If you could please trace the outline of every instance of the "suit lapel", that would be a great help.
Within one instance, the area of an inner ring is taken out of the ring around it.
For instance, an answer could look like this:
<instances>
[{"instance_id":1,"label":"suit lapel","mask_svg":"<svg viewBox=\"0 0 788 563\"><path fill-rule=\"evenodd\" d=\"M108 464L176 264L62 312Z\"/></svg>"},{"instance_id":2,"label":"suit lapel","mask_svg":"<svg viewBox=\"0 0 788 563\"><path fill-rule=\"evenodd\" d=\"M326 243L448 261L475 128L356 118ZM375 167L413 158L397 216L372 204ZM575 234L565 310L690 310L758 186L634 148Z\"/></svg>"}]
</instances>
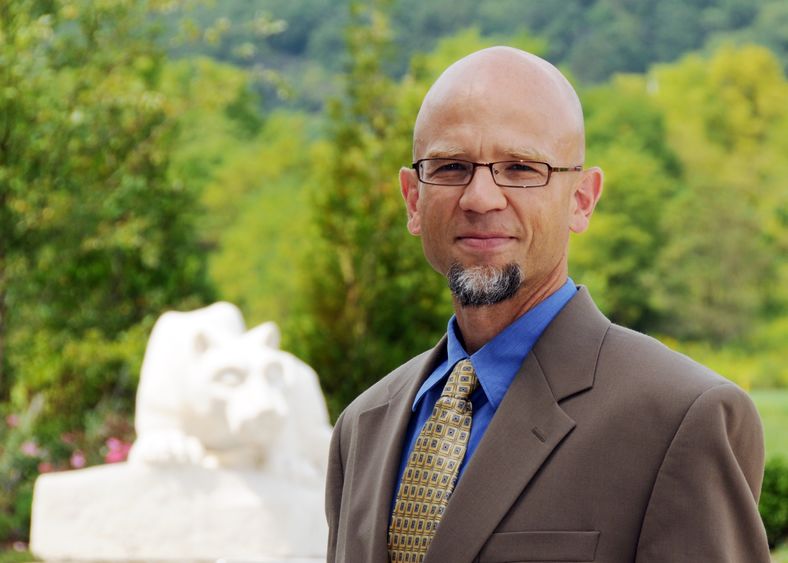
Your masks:
<instances>
[{"instance_id":1,"label":"suit lapel","mask_svg":"<svg viewBox=\"0 0 788 563\"><path fill-rule=\"evenodd\" d=\"M608 329L612 323L598 310L584 286L580 286L577 293L551 323L532 349L555 399L559 402L577 393L587 390L593 386L599 352Z\"/></svg>"},{"instance_id":2,"label":"suit lapel","mask_svg":"<svg viewBox=\"0 0 788 563\"><path fill-rule=\"evenodd\" d=\"M359 414L357 435L351 480L352 506L350 512L352 519L350 534L358 539L356 546L349 549L352 560L367 561L388 561L387 529L405 435L412 412L411 408L415 395L423 381L433 370L445 352L445 336L434 349L402 367L399 374L393 374L388 386L388 400Z\"/></svg>"},{"instance_id":3,"label":"suit lapel","mask_svg":"<svg viewBox=\"0 0 788 563\"><path fill-rule=\"evenodd\" d=\"M553 450L574 427L574 423L556 403L533 355L530 355L512 384L459 482L425 559L425 563L441 561L470 561L478 553L497 525Z\"/></svg>"},{"instance_id":4,"label":"suit lapel","mask_svg":"<svg viewBox=\"0 0 788 563\"><path fill-rule=\"evenodd\" d=\"M526 359L511 385L457 486L425 559L425 563L471 561L553 451L576 424L557 403L563 399L592 387L598 352L609 322L596 308L585 289L581 289L546 330Z\"/></svg>"}]
</instances>

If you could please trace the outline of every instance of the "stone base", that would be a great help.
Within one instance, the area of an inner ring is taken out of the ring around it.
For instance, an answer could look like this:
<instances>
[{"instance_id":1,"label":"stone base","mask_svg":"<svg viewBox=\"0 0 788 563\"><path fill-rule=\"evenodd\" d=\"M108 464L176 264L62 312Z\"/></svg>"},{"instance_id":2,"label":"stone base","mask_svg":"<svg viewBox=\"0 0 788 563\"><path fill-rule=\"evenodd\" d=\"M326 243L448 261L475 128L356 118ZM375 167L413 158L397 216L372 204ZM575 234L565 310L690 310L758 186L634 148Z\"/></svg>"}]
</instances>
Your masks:
<instances>
[{"instance_id":1,"label":"stone base","mask_svg":"<svg viewBox=\"0 0 788 563\"><path fill-rule=\"evenodd\" d=\"M82 470L42 475L36 482L31 527L31 550L37 557L49 561L223 561L227 563L325 560L327 536L322 483L310 488L258 472L183 466L158 467L124 463L87 468Z\"/></svg>"}]
</instances>

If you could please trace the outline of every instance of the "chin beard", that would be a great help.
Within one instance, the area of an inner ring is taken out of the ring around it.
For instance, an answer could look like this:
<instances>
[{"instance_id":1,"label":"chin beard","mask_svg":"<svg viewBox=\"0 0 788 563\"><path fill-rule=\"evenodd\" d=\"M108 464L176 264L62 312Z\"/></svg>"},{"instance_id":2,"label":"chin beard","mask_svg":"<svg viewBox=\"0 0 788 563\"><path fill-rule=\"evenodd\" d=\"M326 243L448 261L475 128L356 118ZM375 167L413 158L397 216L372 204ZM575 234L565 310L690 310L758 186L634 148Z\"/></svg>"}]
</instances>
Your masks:
<instances>
[{"instance_id":1,"label":"chin beard","mask_svg":"<svg viewBox=\"0 0 788 563\"><path fill-rule=\"evenodd\" d=\"M453 295L463 307L477 307L497 304L514 296L520 287L524 279L522 268L517 264L511 263L501 267L493 266L480 266L464 267L458 263L453 263L449 269L447 276L448 285Z\"/></svg>"}]
</instances>

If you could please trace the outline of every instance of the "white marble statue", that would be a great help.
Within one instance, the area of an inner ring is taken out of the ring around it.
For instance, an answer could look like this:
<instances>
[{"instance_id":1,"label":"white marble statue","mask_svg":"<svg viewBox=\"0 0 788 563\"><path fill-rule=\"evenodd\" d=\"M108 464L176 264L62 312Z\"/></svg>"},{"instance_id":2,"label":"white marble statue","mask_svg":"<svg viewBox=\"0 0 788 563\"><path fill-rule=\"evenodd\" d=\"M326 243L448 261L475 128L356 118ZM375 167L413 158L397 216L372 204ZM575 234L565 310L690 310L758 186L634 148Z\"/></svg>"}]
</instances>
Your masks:
<instances>
[{"instance_id":1,"label":"white marble statue","mask_svg":"<svg viewBox=\"0 0 788 563\"><path fill-rule=\"evenodd\" d=\"M157 322L148 341L137 396L135 427L138 433L127 463L40 476L36 484L31 532L31 549L42 559L198 560L239 559L250 561L281 561L324 557L327 532L323 512L323 487L330 429L326 408L315 372L296 357L279 349L279 331L274 323L266 323L246 332L241 312L230 303L219 303L191 312L167 312Z\"/></svg>"},{"instance_id":2,"label":"white marble statue","mask_svg":"<svg viewBox=\"0 0 788 563\"><path fill-rule=\"evenodd\" d=\"M279 350L279 331L274 323L266 323L246 332L239 310L229 303L219 303L191 313L170 312L163 315L154 328L146 351L137 398L136 421L137 438L130 455L130 461L157 464L189 463L210 467L260 468L266 471L283 471L292 478L322 478L325 472L325 455L330 437L326 408L314 370L290 354Z\"/></svg>"}]
</instances>

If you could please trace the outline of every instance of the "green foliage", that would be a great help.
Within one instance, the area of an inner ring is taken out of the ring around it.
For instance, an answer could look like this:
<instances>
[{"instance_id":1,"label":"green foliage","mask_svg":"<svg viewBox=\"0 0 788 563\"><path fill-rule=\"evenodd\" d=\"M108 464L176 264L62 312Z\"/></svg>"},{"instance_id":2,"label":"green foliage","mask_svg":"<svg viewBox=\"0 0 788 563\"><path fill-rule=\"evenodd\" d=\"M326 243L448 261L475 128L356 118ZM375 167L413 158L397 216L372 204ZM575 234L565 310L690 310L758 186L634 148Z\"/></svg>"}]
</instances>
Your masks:
<instances>
[{"instance_id":1,"label":"green foliage","mask_svg":"<svg viewBox=\"0 0 788 563\"><path fill-rule=\"evenodd\" d=\"M588 233L572 241L571 270L577 280L589 285L605 311L615 320L644 331L660 333L673 346L748 388L788 384L788 371L783 360L786 324L786 264L775 257L785 255L788 245L785 210L788 191L783 187L786 170L786 112L783 101L788 94L788 85L776 59L764 48L751 46L735 48L727 46L708 57L692 55L675 64L658 66L646 76L619 76L609 83L582 92L587 116L588 164L599 164L605 172L605 192Z\"/></svg>"},{"instance_id":2,"label":"green foliage","mask_svg":"<svg viewBox=\"0 0 788 563\"><path fill-rule=\"evenodd\" d=\"M784 211L786 192L777 171L785 171L785 152L781 152L788 116L783 100L788 96L788 84L774 56L761 47L736 48L724 48L707 60L692 55L674 66L657 68L652 77L656 85L655 98L666 114L670 141L680 154L684 172L681 190L663 206L663 228L675 234L664 248L655 268L660 281L656 298L670 323L663 325L665 332L680 338L701 338L720 343L740 340L752 332L759 319L779 316L785 312L784 273L775 257L785 252L787 240Z\"/></svg>"},{"instance_id":3,"label":"green foliage","mask_svg":"<svg viewBox=\"0 0 788 563\"><path fill-rule=\"evenodd\" d=\"M385 62L387 73L398 78L407 72L410 59L418 53L432 52L440 41L470 27L477 27L484 37L498 36L500 44L520 35L539 36L548 47L544 52L551 61L558 61L584 82L602 83L618 72L644 72L655 62L672 62L688 51L716 48L721 42L757 43L770 47L787 66L788 41L785 3L780 0L664 0L660 2L622 2L618 0L566 0L558 6L549 2L510 0L483 3L476 0L398 0L390 2L390 23L398 55ZM186 3L165 17L171 36L190 38L189 42L177 41L170 51L178 55L203 53L251 69L279 69L288 85L285 103L314 111L338 93L337 75L346 61L342 34L350 19L348 3L325 0L302 0L298 2L227 0L220 2L200 0ZM275 88L282 90L280 81Z\"/></svg>"},{"instance_id":4,"label":"green foliage","mask_svg":"<svg viewBox=\"0 0 788 563\"><path fill-rule=\"evenodd\" d=\"M311 110L319 109L328 97L336 92L334 76L339 69L340 53L342 48L341 31L346 20L346 8L325 0L285 3L272 0L214 2L209 0L199 0L188 2L179 2L162 18L170 40L169 51L173 56L193 58L204 57L249 71L248 75L253 77L255 93L262 94L270 108L282 102ZM286 71L286 80L280 73Z\"/></svg>"},{"instance_id":5,"label":"green foliage","mask_svg":"<svg viewBox=\"0 0 788 563\"><path fill-rule=\"evenodd\" d=\"M777 389L788 389L788 367L785 362L785 343L788 339L788 319L784 316L770 321L761 317L758 321L758 326L749 337L732 345L720 346L711 339L681 341L669 336L660 336L661 342L707 366L746 389L758 389L769 390L768 393L778 393ZM784 443L784 455L788 456L788 445L781 431L774 429L767 432L767 441ZM786 414L782 423L788 424L788 397L784 401L773 404L773 408Z\"/></svg>"},{"instance_id":6,"label":"green foliage","mask_svg":"<svg viewBox=\"0 0 788 563\"><path fill-rule=\"evenodd\" d=\"M788 366L785 361L785 344L788 340L788 315L784 314L785 309L782 305L782 313L761 319L757 328L746 342L747 348L744 350L758 360L758 370L755 376L756 385L763 388L788 388ZM788 423L788 416L785 422ZM788 457L788 450L785 455Z\"/></svg>"},{"instance_id":7,"label":"green foliage","mask_svg":"<svg viewBox=\"0 0 788 563\"><path fill-rule=\"evenodd\" d=\"M483 35L478 27L468 27L440 40L432 51L425 53L417 53L412 57L409 69L405 76L404 83L415 82L420 95L418 100L411 101L413 107L407 108L414 111L413 120L424 95L429 87L448 66L459 59L479 50L498 45L504 42L508 45L540 55L546 50L546 46L542 40L526 34L504 38L493 35Z\"/></svg>"},{"instance_id":8,"label":"green foliage","mask_svg":"<svg viewBox=\"0 0 788 563\"><path fill-rule=\"evenodd\" d=\"M31 553L23 549L21 550L16 550L5 552L0 552L0 563L28 563L34 561L40 561Z\"/></svg>"},{"instance_id":9,"label":"green foliage","mask_svg":"<svg viewBox=\"0 0 788 563\"><path fill-rule=\"evenodd\" d=\"M286 29L287 23L280 18L274 18L257 3L241 2L224 2L220 4L211 1L199 0L188 2L173 2L163 17L171 39L170 49L177 54L187 52L193 55L209 55L215 59L228 62L258 63L271 53L266 40Z\"/></svg>"},{"instance_id":10,"label":"green foliage","mask_svg":"<svg viewBox=\"0 0 788 563\"><path fill-rule=\"evenodd\" d=\"M438 278L427 272L415 240L410 240L404 225L405 215L396 181L398 168L409 159L410 138L403 131L411 126L397 120L395 86L381 71L381 55L390 43L385 16L377 9L365 9L357 4L351 8L355 24L348 29L347 39L351 62L346 79L347 96L331 106L330 150L314 164L318 174L313 192L315 227L319 236L306 267L305 307L307 314L297 329L296 350L318 370L334 416L358 393L408 357L434 343L446 321ZM406 120L411 123L415 112L411 109Z\"/></svg>"},{"instance_id":11,"label":"green foliage","mask_svg":"<svg viewBox=\"0 0 788 563\"><path fill-rule=\"evenodd\" d=\"M309 164L318 158L322 148L309 140L309 121L306 116L278 113L268 117L266 125L259 135L229 157L205 189L203 197L207 207L217 214L213 220L217 251L211 255L209 265L210 276L222 296L241 307L249 324L272 320L283 326L293 314L302 283L299 268L305 252L304 243L312 237L308 211L308 192L314 176Z\"/></svg>"},{"instance_id":12,"label":"green foliage","mask_svg":"<svg viewBox=\"0 0 788 563\"><path fill-rule=\"evenodd\" d=\"M766 465L759 506L760 513L765 526L770 547L773 548L788 539L788 465L782 457L776 457L769 460Z\"/></svg>"},{"instance_id":13,"label":"green foliage","mask_svg":"<svg viewBox=\"0 0 788 563\"><path fill-rule=\"evenodd\" d=\"M788 563L788 544L783 544L771 552L772 563Z\"/></svg>"},{"instance_id":14,"label":"green foliage","mask_svg":"<svg viewBox=\"0 0 788 563\"><path fill-rule=\"evenodd\" d=\"M726 33L716 33L711 36L709 43L714 47L733 41L739 44L751 44L755 43L766 47L773 52L781 63L784 70L788 70L788 5L780 0L765 0L758 2L757 13L748 25L732 32Z\"/></svg>"},{"instance_id":15,"label":"green foliage","mask_svg":"<svg viewBox=\"0 0 788 563\"><path fill-rule=\"evenodd\" d=\"M763 424L765 447L767 459L778 456L788 459L788 442L785 438L785 428L788 428L788 389L763 389L750 391L750 395L757 408Z\"/></svg>"},{"instance_id":16,"label":"green foliage","mask_svg":"<svg viewBox=\"0 0 788 563\"><path fill-rule=\"evenodd\" d=\"M251 77L246 73L232 66L201 57L191 59L170 61L162 65L160 90L164 93L178 118L178 125L172 145L172 172L177 177L188 178L196 193L203 194L206 185L212 181L216 173L235 153L243 148L258 135L264 124L264 120L260 112L260 101L255 93ZM208 198L202 196L202 203L210 208L212 216L226 214L228 206L232 206L231 198L223 198L212 193ZM202 227L213 228L210 222ZM215 233L209 233L207 238L211 239Z\"/></svg>"},{"instance_id":17,"label":"green foliage","mask_svg":"<svg viewBox=\"0 0 788 563\"><path fill-rule=\"evenodd\" d=\"M0 400L11 414L24 412L37 396L39 415L31 420L25 437L51 456L46 463L61 464L75 449L62 441L63 434L84 435L94 413L112 411L130 417L139 365L150 324L165 308L198 306L211 296L205 273L205 259L198 246L194 224L198 210L195 193L171 172L170 156L177 123L177 107L159 88L163 60L147 20L156 2L131 3L124 0L61 2L10 0L0 4L0 74L4 79L0 97L0 372ZM24 537L32 480L42 459L20 458L12 436L3 443L2 495L0 512L13 518L0 536Z\"/></svg>"},{"instance_id":18,"label":"green foliage","mask_svg":"<svg viewBox=\"0 0 788 563\"><path fill-rule=\"evenodd\" d=\"M32 502L33 481L37 473L38 460L34 454L38 453L38 448L32 438L32 427L36 419L40 414L43 403L43 397L39 396L31 402L28 410L14 420L12 413L2 412L3 422L0 426L0 469L2 477L0 481L0 538L7 539L27 538Z\"/></svg>"},{"instance_id":19,"label":"green foliage","mask_svg":"<svg viewBox=\"0 0 788 563\"><path fill-rule=\"evenodd\" d=\"M39 474L80 468L84 466L125 460L134 433L128 414L123 412L123 400L106 400L86 413L74 430L68 431L54 424L41 424L42 420L47 418L45 396L42 392L32 398L26 410L17 413L7 407L0 409L3 422L0 426L0 537L4 540L27 540L30 521L34 481ZM42 433L42 427L50 431Z\"/></svg>"},{"instance_id":20,"label":"green foliage","mask_svg":"<svg viewBox=\"0 0 788 563\"><path fill-rule=\"evenodd\" d=\"M588 148L587 164L600 166L605 174L604 193L593 219L589 232L573 238L570 256L572 273L576 280L588 285L603 309L616 321L636 329L645 330L654 324L658 312L652 298L655 281L653 272L655 260L670 235L661 225L661 212L664 202L673 195L680 172L677 157L667 142L664 115L649 97L643 77L629 75L618 77L608 84L583 92Z\"/></svg>"},{"instance_id":21,"label":"green foliage","mask_svg":"<svg viewBox=\"0 0 788 563\"><path fill-rule=\"evenodd\" d=\"M208 256L209 276L219 295L241 307L249 324L271 320L283 324L291 314L300 284L297 269L309 231L307 191L314 178L311 164L319 144L314 141L317 117L282 110L263 116L253 77L242 69L204 57L169 62L162 70L162 90L178 104L179 127L173 149L172 168L178 175L187 178L200 194L200 200L205 212L197 221L204 247L211 250Z\"/></svg>"}]
</instances>

